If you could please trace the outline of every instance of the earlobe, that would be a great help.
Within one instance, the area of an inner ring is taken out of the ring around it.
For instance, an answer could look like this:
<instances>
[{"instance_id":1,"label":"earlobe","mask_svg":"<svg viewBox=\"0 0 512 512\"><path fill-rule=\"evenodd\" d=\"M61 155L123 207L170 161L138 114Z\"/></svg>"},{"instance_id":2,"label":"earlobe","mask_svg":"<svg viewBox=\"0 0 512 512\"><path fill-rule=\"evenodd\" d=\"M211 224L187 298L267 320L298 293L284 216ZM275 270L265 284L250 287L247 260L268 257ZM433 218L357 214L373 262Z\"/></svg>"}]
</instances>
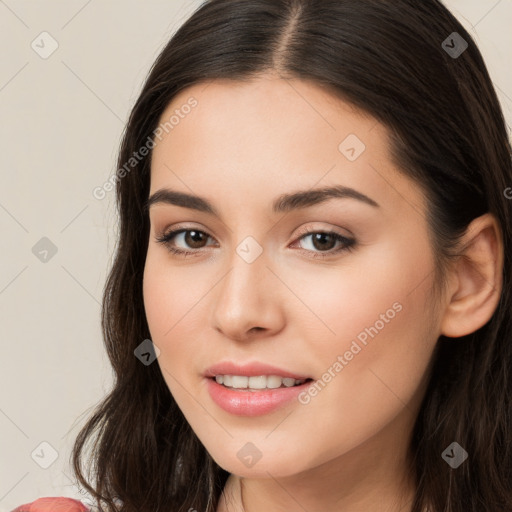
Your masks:
<instances>
[{"instance_id":1,"label":"earlobe","mask_svg":"<svg viewBox=\"0 0 512 512\"><path fill-rule=\"evenodd\" d=\"M494 215L487 213L476 219L469 225L461 245L461 256L452 269L455 286L451 289L441 326L441 334L450 337L460 337L476 331L490 320L496 309L502 292L503 250L503 242L501 229Z\"/></svg>"}]
</instances>

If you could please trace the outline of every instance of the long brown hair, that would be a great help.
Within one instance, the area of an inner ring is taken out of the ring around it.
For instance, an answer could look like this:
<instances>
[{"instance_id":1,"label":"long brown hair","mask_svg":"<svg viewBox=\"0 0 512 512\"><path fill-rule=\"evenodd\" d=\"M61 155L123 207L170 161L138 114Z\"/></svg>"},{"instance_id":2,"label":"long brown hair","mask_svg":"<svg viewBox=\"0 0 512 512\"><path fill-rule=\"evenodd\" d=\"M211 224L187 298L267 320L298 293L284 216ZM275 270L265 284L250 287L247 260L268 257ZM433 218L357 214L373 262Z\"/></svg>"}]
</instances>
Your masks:
<instances>
[{"instance_id":1,"label":"long brown hair","mask_svg":"<svg viewBox=\"0 0 512 512\"><path fill-rule=\"evenodd\" d=\"M133 352L150 335L143 305L142 280L149 235L149 217L143 206L149 194L151 153L126 170L132 154L151 141L163 111L178 93L191 85L217 79L250 80L270 70L283 76L304 79L329 87L342 98L375 117L390 130L392 155L401 172L414 179L426 194L430 235L436 256L437 277L442 285L447 263L456 256L454 248L472 220L488 211L495 215L502 229L505 254L502 297L490 321L475 332L454 340L440 336L433 356L431 377L415 426L409 453L417 483L413 512L429 507L432 512L512 511L512 379L511 280L512 202L504 192L512 186L511 148L502 111L482 56L469 33L439 0L211 0L203 3L172 37L154 63L128 121L120 148L116 186L120 225L115 258L103 293L102 326L105 344L115 375L113 389L99 404L76 439L71 461L80 484L110 512L116 510L113 498L121 499L124 512L215 511L229 473L216 464L194 433L166 386L158 364L142 365ZM469 453L470 461L453 470L443 459L441 453L455 440ZM88 462L89 477L82 472L83 462Z\"/></svg>"}]
</instances>

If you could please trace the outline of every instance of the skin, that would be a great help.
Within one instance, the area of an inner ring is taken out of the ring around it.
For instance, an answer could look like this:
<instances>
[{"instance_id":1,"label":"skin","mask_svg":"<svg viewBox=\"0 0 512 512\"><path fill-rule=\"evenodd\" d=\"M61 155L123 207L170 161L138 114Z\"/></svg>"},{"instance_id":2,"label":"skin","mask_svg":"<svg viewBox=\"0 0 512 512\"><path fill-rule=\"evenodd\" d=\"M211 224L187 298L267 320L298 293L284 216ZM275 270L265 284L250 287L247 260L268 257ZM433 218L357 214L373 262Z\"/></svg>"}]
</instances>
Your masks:
<instances>
[{"instance_id":1,"label":"skin","mask_svg":"<svg viewBox=\"0 0 512 512\"><path fill-rule=\"evenodd\" d=\"M205 197L219 210L221 217L161 202L150 207L151 230L144 274L144 304L153 342L161 350L157 361L171 393L196 434L217 463L231 473L217 511L337 511L409 511L415 485L406 466L406 451L427 381L430 360L439 334L459 337L483 326L494 313L501 292L502 240L495 218L488 214L474 221L466 239L468 261L454 266L441 301L433 305L430 300L434 276L433 256L427 230L425 199L419 187L399 172L390 156L386 127L312 82L265 75L250 82L218 81L192 86L175 97L162 116L165 121L193 95L199 104L157 143L152 156L150 195L164 187ZM358 334L372 326L397 302L402 308L307 405L296 402L259 417L236 417L217 407L208 394L203 372L219 360L262 361L319 379L350 347ZM345 185L365 194L381 205L377 209L354 199L332 199L309 208L275 215L270 203L281 194L329 185ZM177 227L206 232L198 242L178 234L171 245L198 253L194 257L175 256L155 238ZM299 237L304 226L319 232L332 230L357 242L352 251L333 252L343 245L330 239L315 246L312 236ZM236 247L248 236L255 238L264 252L250 265L236 253ZM352 163L337 148L349 134L355 134L367 147ZM250 469L236 455L247 442L252 442L263 455ZM322 260L311 256L319 253L332 255Z\"/></svg>"}]
</instances>

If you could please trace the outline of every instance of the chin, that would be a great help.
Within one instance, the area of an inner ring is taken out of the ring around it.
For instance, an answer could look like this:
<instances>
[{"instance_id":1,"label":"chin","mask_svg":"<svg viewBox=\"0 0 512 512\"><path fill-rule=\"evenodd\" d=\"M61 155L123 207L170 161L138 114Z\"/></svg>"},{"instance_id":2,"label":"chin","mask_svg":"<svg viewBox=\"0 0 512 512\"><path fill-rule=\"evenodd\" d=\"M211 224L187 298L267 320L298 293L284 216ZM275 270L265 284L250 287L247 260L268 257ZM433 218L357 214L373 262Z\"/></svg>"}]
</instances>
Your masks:
<instances>
[{"instance_id":1,"label":"chin","mask_svg":"<svg viewBox=\"0 0 512 512\"><path fill-rule=\"evenodd\" d=\"M299 457L296 449L294 454L287 457L274 451L269 455L262 454L260 459L253 463L248 460L247 464L237 456L231 457L226 456L225 449L218 458L216 453L210 452L211 456L219 466L228 472L244 478L282 478L294 475L308 469L305 465L303 454Z\"/></svg>"}]
</instances>

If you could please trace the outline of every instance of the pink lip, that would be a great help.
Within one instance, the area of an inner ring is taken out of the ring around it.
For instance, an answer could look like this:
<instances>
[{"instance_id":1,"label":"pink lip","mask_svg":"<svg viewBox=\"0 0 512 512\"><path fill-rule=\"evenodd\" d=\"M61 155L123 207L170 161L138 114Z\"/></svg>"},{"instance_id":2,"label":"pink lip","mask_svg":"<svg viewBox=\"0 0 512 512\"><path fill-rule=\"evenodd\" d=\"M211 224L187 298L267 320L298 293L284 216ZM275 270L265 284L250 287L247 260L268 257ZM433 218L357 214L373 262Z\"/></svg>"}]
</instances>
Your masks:
<instances>
[{"instance_id":1,"label":"pink lip","mask_svg":"<svg viewBox=\"0 0 512 512\"><path fill-rule=\"evenodd\" d=\"M251 391L246 389L234 390L219 384L212 378L206 378L207 386L210 397L216 404L228 413L239 416L247 416L252 417L267 414L295 400L298 404L297 396L311 385L314 381L307 381L301 385L287 388L281 388L256 391Z\"/></svg>"},{"instance_id":2,"label":"pink lip","mask_svg":"<svg viewBox=\"0 0 512 512\"><path fill-rule=\"evenodd\" d=\"M208 378L214 377L218 375L228 375L251 376L274 375L284 377L293 378L297 380L304 380L312 377L306 375L290 372L274 366L258 362L254 362L244 365L226 361L214 365L206 370L204 376Z\"/></svg>"}]
</instances>

